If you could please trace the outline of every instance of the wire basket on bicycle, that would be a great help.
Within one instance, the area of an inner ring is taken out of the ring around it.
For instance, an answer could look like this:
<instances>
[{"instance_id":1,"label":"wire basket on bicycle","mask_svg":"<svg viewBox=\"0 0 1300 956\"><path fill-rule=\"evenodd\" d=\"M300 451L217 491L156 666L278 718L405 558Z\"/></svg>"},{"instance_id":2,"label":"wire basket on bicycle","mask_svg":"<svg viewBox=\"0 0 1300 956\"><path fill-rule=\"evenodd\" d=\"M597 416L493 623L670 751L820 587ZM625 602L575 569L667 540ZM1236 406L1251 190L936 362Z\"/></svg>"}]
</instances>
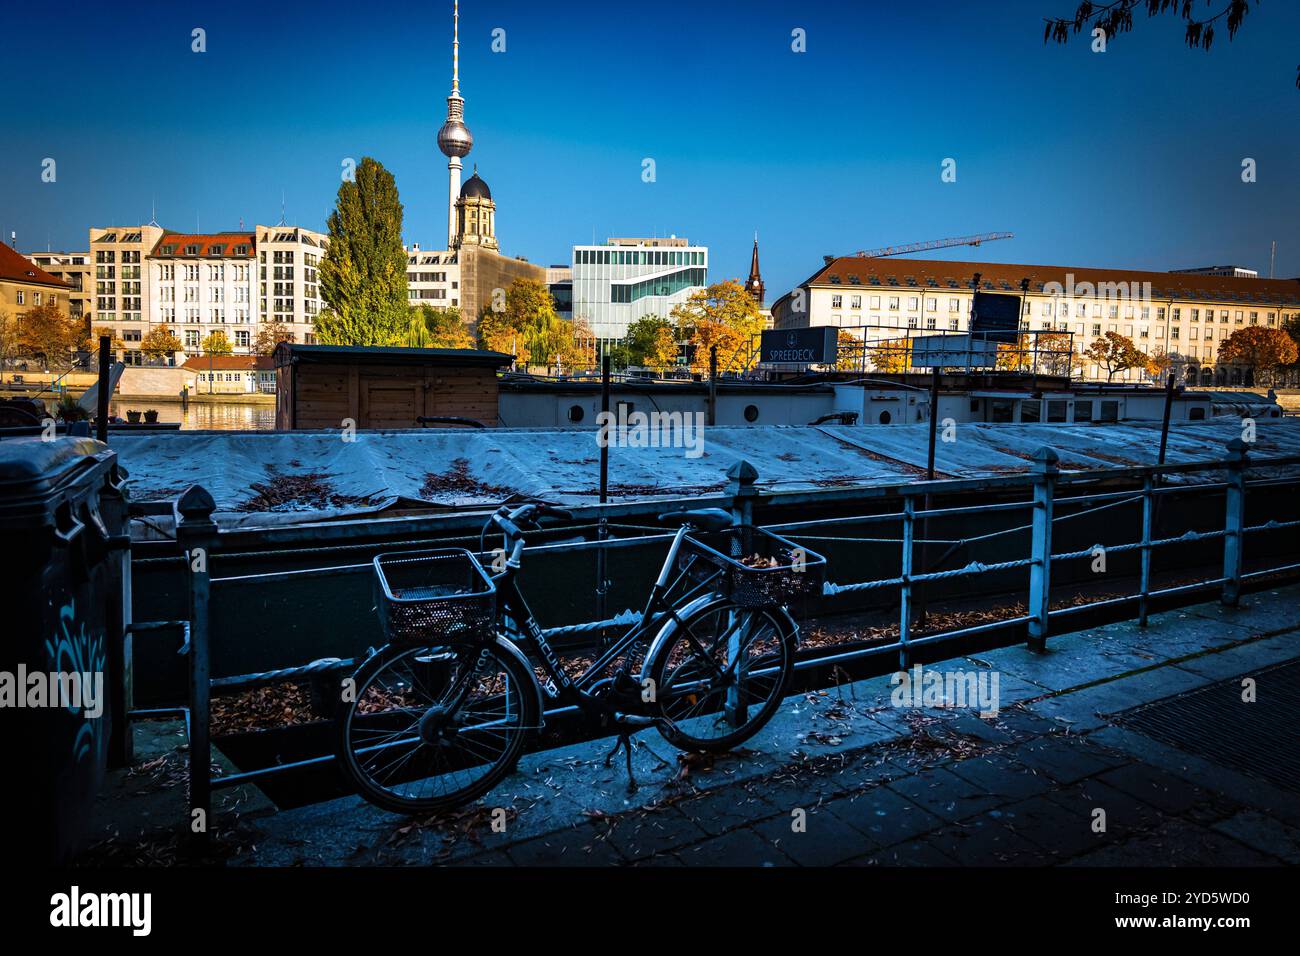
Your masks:
<instances>
[{"instance_id":1,"label":"wire basket on bicycle","mask_svg":"<svg viewBox=\"0 0 1300 956\"><path fill-rule=\"evenodd\" d=\"M783 606L821 595L826 572L825 558L780 536L756 527L745 525L718 531L689 534L683 541L678 558L678 567L693 579L702 582L711 580L718 590L737 604L748 607Z\"/></svg>"},{"instance_id":2,"label":"wire basket on bicycle","mask_svg":"<svg viewBox=\"0 0 1300 956\"><path fill-rule=\"evenodd\" d=\"M391 643L432 643L450 641L481 641L491 638L496 614L496 590L494 584L473 554L466 549L440 549L425 551L380 554L374 558L376 606L384 636Z\"/></svg>"}]
</instances>

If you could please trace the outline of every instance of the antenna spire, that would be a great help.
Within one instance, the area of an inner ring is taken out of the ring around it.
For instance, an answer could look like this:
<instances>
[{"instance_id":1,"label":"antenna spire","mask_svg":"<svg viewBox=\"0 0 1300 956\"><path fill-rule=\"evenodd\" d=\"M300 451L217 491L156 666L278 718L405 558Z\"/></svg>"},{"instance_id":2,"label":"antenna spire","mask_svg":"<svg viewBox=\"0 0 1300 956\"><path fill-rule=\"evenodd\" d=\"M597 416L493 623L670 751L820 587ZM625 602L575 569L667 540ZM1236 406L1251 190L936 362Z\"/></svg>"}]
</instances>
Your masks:
<instances>
[{"instance_id":1,"label":"antenna spire","mask_svg":"<svg viewBox=\"0 0 1300 956\"><path fill-rule=\"evenodd\" d=\"M459 90L458 71L458 20L459 16L458 9L458 0L454 0L453 29L453 85L452 87L453 95L458 94Z\"/></svg>"}]
</instances>

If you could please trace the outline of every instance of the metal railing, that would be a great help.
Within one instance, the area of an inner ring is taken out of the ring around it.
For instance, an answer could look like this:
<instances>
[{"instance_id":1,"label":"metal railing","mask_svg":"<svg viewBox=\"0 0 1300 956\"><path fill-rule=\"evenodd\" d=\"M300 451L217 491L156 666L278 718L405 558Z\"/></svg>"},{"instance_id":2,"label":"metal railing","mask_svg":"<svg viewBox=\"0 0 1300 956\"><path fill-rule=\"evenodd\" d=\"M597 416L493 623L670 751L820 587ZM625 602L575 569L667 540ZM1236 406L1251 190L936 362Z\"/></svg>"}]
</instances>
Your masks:
<instances>
[{"instance_id":1,"label":"metal railing","mask_svg":"<svg viewBox=\"0 0 1300 956\"><path fill-rule=\"evenodd\" d=\"M919 482L901 487L797 492L762 492L756 487L757 473L748 462L740 462L727 473L731 481L726 493L711 499L690 498L688 507L729 506L736 524L752 523L753 505L832 505L887 495L902 500L898 512L854 514L765 526L798 543L824 541L900 545L900 573L889 577L824 585L824 598L897 588L899 607L897 640L800 658L795 669L821 667L896 652L900 669L908 669L917 648L951 643L998 629L1024 625L1031 650L1043 651L1054 624L1086 610L1136 604L1136 622L1146 626L1154 598L1197 600L1207 588L1218 588L1223 605L1237 605L1245 582L1267 576L1300 572L1300 562L1293 561L1248 572L1243 565L1247 535L1298 528L1300 519L1246 525L1247 488L1296 487L1300 474L1246 480L1249 468L1295 468L1300 456L1250 459L1245 442L1234 438L1222 460L1119 468L1084 472L1061 472L1056 451L1045 447L1033 454L1030 473L987 478ZM216 578L210 572L213 555L233 553L222 548L222 536L212 518L216 504L205 488L193 486L176 499L177 540L188 571L188 615L184 621L135 624L134 631L167 626L185 627L188 674L187 706L166 711L132 711L133 717L183 713L188 722L191 815L208 817L213 787L231 787L333 761L332 755L211 778L210 699L213 691L227 693L284 681L303 681L354 668L359 661L328 658L301 665L213 680L210 667L212 586L223 581L273 580L369 568L369 563ZM1104 546L1107 554L1139 553L1138 588L1134 593L1052 610L1052 565L1096 555L1095 549L1058 553L1052 550L1053 529L1059 523L1113 507L1141 503L1140 535L1137 540ZM1028 572L1027 613L984 623L914 636L913 619L918 588L931 582L1017 571ZM917 547L938 543L916 533L933 520L1027 511L1028 522L948 544L959 545L1029 531L1029 547L1026 556L986 564L975 560L950 570L917 570ZM1161 588L1152 587L1152 555L1159 549L1222 539L1222 573L1215 577ZM1223 528L1156 538L1156 516L1159 500L1171 495L1220 495L1224 501ZM610 523L608 528L653 531L635 536L534 546L528 551L614 549L639 546L668 536L659 530ZM634 623L640 615L629 610L613 617L548 629L548 638L589 634ZM1028 490L1029 500L918 508L918 501ZM819 535L849 524L900 523L899 538ZM627 504L575 508L575 518L596 518L627 513ZM1169 483L1173 476L1221 472L1224 479L1190 484ZM1121 489L1067 494L1109 481L1129 486ZM1062 505L1089 507L1072 514L1056 514ZM564 706L547 712L548 717L573 710ZM663 502L664 511L686 502Z\"/></svg>"}]
</instances>

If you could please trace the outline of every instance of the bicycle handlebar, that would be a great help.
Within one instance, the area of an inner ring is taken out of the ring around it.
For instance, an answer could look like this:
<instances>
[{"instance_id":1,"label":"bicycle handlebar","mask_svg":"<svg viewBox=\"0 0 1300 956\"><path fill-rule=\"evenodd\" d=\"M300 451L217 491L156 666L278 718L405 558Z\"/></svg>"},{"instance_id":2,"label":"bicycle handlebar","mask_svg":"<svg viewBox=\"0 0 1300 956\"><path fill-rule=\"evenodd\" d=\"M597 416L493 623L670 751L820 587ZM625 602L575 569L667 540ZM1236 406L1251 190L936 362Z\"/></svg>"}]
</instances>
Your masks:
<instances>
[{"instance_id":1,"label":"bicycle handlebar","mask_svg":"<svg viewBox=\"0 0 1300 956\"><path fill-rule=\"evenodd\" d=\"M505 540L505 548L509 553L508 562L517 568L523 548L524 525L536 526L539 518L552 517L564 520L571 520L573 515L569 511L541 503L528 503L513 509L504 505L490 517L489 523L493 524L503 533Z\"/></svg>"}]
</instances>

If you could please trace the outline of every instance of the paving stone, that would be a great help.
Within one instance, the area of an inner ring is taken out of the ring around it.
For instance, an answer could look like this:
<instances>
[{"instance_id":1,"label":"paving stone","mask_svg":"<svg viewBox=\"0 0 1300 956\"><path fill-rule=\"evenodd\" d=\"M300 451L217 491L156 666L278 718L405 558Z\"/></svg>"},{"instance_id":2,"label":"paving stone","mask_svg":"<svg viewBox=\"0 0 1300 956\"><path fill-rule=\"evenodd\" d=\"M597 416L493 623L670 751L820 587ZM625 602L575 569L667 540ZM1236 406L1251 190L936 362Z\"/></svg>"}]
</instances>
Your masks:
<instances>
[{"instance_id":1,"label":"paving stone","mask_svg":"<svg viewBox=\"0 0 1300 956\"><path fill-rule=\"evenodd\" d=\"M1010 798L994 795L978 785L940 767L895 780L887 786L924 809L947 821L955 821L981 813L1002 803L1009 802Z\"/></svg>"},{"instance_id":2,"label":"paving stone","mask_svg":"<svg viewBox=\"0 0 1300 956\"><path fill-rule=\"evenodd\" d=\"M1181 815L1196 814L1204 823L1231 814L1234 805L1166 771L1138 763L1133 763L1098 774L1098 780L1129 794L1169 815Z\"/></svg>"},{"instance_id":3,"label":"paving stone","mask_svg":"<svg viewBox=\"0 0 1300 956\"><path fill-rule=\"evenodd\" d=\"M774 845L761 837L748 827L741 827L677 851L676 855L688 866L723 866L727 867L780 866L793 866L793 861Z\"/></svg>"},{"instance_id":4,"label":"paving stone","mask_svg":"<svg viewBox=\"0 0 1300 956\"><path fill-rule=\"evenodd\" d=\"M827 802L823 807L868 836L879 845L887 846L913 838L941 826L942 820L887 787L881 786L869 789L859 794Z\"/></svg>"},{"instance_id":5,"label":"paving stone","mask_svg":"<svg viewBox=\"0 0 1300 956\"><path fill-rule=\"evenodd\" d=\"M1118 867L1163 867L1178 866L1204 867L1277 866L1278 860L1219 833L1179 820L1171 820L1157 830L1136 836L1132 839L1103 847L1070 861L1071 865Z\"/></svg>"},{"instance_id":6,"label":"paving stone","mask_svg":"<svg viewBox=\"0 0 1300 956\"><path fill-rule=\"evenodd\" d=\"M651 812L633 813L619 817L609 829L608 840L626 859L633 860L695 842L708 836L705 830L693 822L675 806L668 806Z\"/></svg>"},{"instance_id":7,"label":"paving stone","mask_svg":"<svg viewBox=\"0 0 1300 956\"><path fill-rule=\"evenodd\" d=\"M1058 783L1068 784L1127 762L1124 756L1108 753L1084 742L1082 738L1072 735L1058 735L1036 739L1008 749L1006 755L1033 770L1045 773Z\"/></svg>"},{"instance_id":8,"label":"paving stone","mask_svg":"<svg viewBox=\"0 0 1300 956\"><path fill-rule=\"evenodd\" d=\"M1043 793L1057 784L1043 771L1036 771L1002 754L991 754L955 762L947 767L951 772L971 782L988 793L1006 798L1003 802L1017 800Z\"/></svg>"},{"instance_id":9,"label":"paving stone","mask_svg":"<svg viewBox=\"0 0 1300 956\"><path fill-rule=\"evenodd\" d=\"M968 820L959 825L949 826L926 836L923 841L963 866L993 866L1008 865L1023 866L1050 865L1056 861L1051 853L1017 833L1004 816L997 818L986 816Z\"/></svg>"},{"instance_id":10,"label":"paving stone","mask_svg":"<svg viewBox=\"0 0 1300 956\"><path fill-rule=\"evenodd\" d=\"M623 864L624 859L608 841L602 838L598 828L588 825L580 826L529 840L507 847L506 852L517 866L610 866Z\"/></svg>"},{"instance_id":11,"label":"paving stone","mask_svg":"<svg viewBox=\"0 0 1300 956\"><path fill-rule=\"evenodd\" d=\"M1296 643L1294 634L1287 634L1253 641L1180 662L1176 665L1178 669L1198 674L1211 680L1220 680L1250 674L1255 671L1294 658L1296 651Z\"/></svg>"},{"instance_id":12,"label":"paving stone","mask_svg":"<svg viewBox=\"0 0 1300 956\"><path fill-rule=\"evenodd\" d=\"M1106 833L1122 838L1127 838L1137 832L1156 829L1166 818L1166 813L1145 801L1096 778L1084 780L1051 793L1047 797L1071 811L1073 816L1091 829L1095 810L1100 809L1105 811Z\"/></svg>"},{"instance_id":13,"label":"paving stone","mask_svg":"<svg viewBox=\"0 0 1300 956\"><path fill-rule=\"evenodd\" d=\"M1213 824L1212 829L1227 835L1254 849L1292 864L1300 863L1300 827L1290 826L1254 810L1246 810Z\"/></svg>"},{"instance_id":14,"label":"paving stone","mask_svg":"<svg viewBox=\"0 0 1300 956\"><path fill-rule=\"evenodd\" d=\"M1055 861L1063 861L1114 840L1106 834L1096 834L1091 831L1091 817L1089 813L1067 807L1051 799L1050 795L1045 794L1004 806L990 812L989 816L1010 827L1017 834L1047 851L1048 858Z\"/></svg>"},{"instance_id":15,"label":"paving stone","mask_svg":"<svg viewBox=\"0 0 1300 956\"><path fill-rule=\"evenodd\" d=\"M675 804L677 810L707 834L716 836L729 830L774 815L775 810L767 801L740 786L713 791L683 800Z\"/></svg>"},{"instance_id":16,"label":"paving stone","mask_svg":"<svg viewBox=\"0 0 1300 956\"><path fill-rule=\"evenodd\" d=\"M809 810L804 820L806 828L803 832L793 832L794 814L775 817L753 826L754 832L772 844L801 866L832 866L861 855L878 847L871 839L827 809Z\"/></svg>"},{"instance_id":17,"label":"paving stone","mask_svg":"<svg viewBox=\"0 0 1300 956\"><path fill-rule=\"evenodd\" d=\"M957 865L956 861L942 852L930 843L922 840L912 840L885 847L847 861L840 865L849 867L866 866L893 867L897 866L916 867L952 867Z\"/></svg>"}]
</instances>

